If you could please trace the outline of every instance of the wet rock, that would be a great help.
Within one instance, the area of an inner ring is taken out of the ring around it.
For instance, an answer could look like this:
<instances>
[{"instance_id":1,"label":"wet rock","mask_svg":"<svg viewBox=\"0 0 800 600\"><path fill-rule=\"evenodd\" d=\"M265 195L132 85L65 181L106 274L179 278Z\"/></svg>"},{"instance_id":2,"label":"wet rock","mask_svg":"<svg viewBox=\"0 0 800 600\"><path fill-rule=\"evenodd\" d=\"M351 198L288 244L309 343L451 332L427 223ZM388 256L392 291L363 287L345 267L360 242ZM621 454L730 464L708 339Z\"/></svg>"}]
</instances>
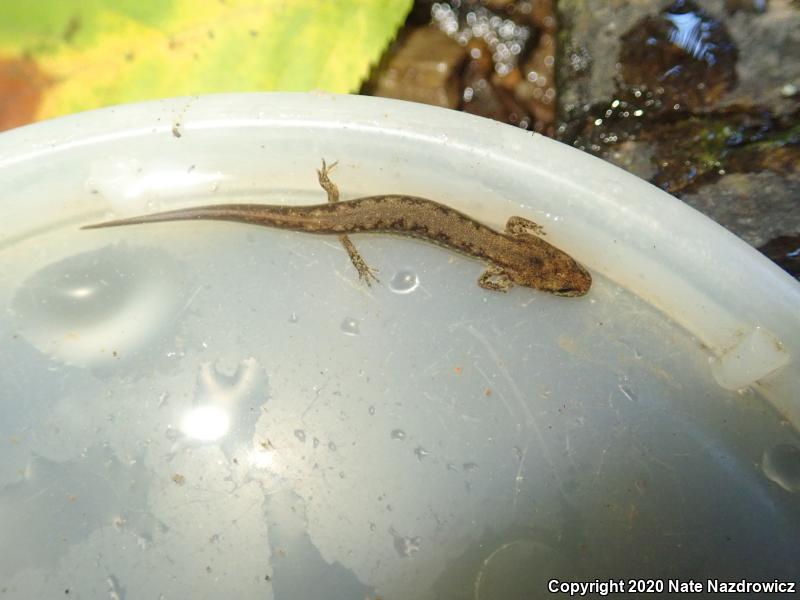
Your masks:
<instances>
[{"instance_id":1,"label":"wet rock","mask_svg":"<svg viewBox=\"0 0 800 600\"><path fill-rule=\"evenodd\" d=\"M657 18L665 11L679 14L679 5L687 2L666 3L653 0L560 0L558 6L560 23L559 48L560 114L567 117L575 111L615 100L623 76L622 51L624 36L633 36L636 26ZM787 98L781 91L786 85L800 85L800 12L791 0L771 0L760 14L739 10L731 15L726 9L730 4L722 0L698 0L693 6L707 18L722 25L728 37L718 28L714 34L706 33L707 39L716 44L717 35L723 43L728 39L738 51L735 67L737 83L707 108L719 108L724 106L757 105L777 113L789 111L796 99ZM702 37L702 29L685 39Z\"/></svg>"},{"instance_id":2,"label":"wet rock","mask_svg":"<svg viewBox=\"0 0 800 600\"><path fill-rule=\"evenodd\" d=\"M466 51L462 46L434 27L420 27L410 31L404 39L400 40L373 82L367 86L367 93L372 95L400 99L451 108L458 108L461 99L459 75L466 57Z\"/></svg>"},{"instance_id":3,"label":"wet rock","mask_svg":"<svg viewBox=\"0 0 800 600\"><path fill-rule=\"evenodd\" d=\"M800 229L800 98L800 11L787 0L771 0L762 10L745 11L745 4L712 0L664 3L640 0L607 3L596 0L560 0L559 7L564 28L560 34L559 87L561 120L557 133L561 140L600 156L668 190L756 246L782 235L795 235Z\"/></svg>"},{"instance_id":4,"label":"wet rock","mask_svg":"<svg viewBox=\"0 0 800 600\"><path fill-rule=\"evenodd\" d=\"M619 37L613 73L606 73L614 88L608 98L602 100L593 98L580 104L569 104L570 100L589 90L585 88L597 64L589 47L583 43L576 46L574 36L570 39L566 57L562 57L562 122L558 134L559 138L594 153L602 153L604 146L637 138L649 122L681 119L680 115L713 109L737 83L736 67L738 52L724 24L689 0L677 0L656 13L646 15L634 21Z\"/></svg>"},{"instance_id":5,"label":"wet rock","mask_svg":"<svg viewBox=\"0 0 800 600\"><path fill-rule=\"evenodd\" d=\"M713 185L702 186L695 191L682 196L683 201L711 218L754 246L760 246L772 239L783 235L800 233L800 210L798 210L798 198L800 198L800 175L782 176L769 172L752 174L732 174L723 176Z\"/></svg>"},{"instance_id":6,"label":"wet rock","mask_svg":"<svg viewBox=\"0 0 800 600\"><path fill-rule=\"evenodd\" d=\"M768 2L768 0L725 0L725 9L730 15L740 11L748 13L760 14L766 11Z\"/></svg>"},{"instance_id":7,"label":"wet rock","mask_svg":"<svg viewBox=\"0 0 800 600\"><path fill-rule=\"evenodd\" d=\"M469 49L470 59L464 71L463 82L462 111L515 125L526 129L530 127L531 120L527 110L516 101L512 89L508 89L503 85L504 80L508 81L509 77L500 78L496 75L488 49L484 44L472 42ZM518 73L515 69L513 77L519 79Z\"/></svg>"},{"instance_id":8,"label":"wet rock","mask_svg":"<svg viewBox=\"0 0 800 600\"><path fill-rule=\"evenodd\" d=\"M555 57L556 27L554 0L483 0L453 0L431 5L431 22L468 49L469 58L462 81L462 110L539 132L552 135L554 128L556 101Z\"/></svg>"},{"instance_id":9,"label":"wet rock","mask_svg":"<svg viewBox=\"0 0 800 600\"><path fill-rule=\"evenodd\" d=\"M774 238L765 244L757 249L772 260L796 279L800 280L800 233L792 235L784 235Z\"/></svg>"},{"instance_id":10,"label":"wet rock","mask_svg":"<svg viewBox=\"0 0 800 600\"><path fill-rule=\"evenodd\" d=\"M515 95L518 101L528 108L533 118L533 130L550 136L554 136L557 104L556 63L557 24L555 4L554 0L540 0L534 4L536 8L529 17L540 32L538 42L520 66L522 77L515 89Z\"/></svg>"},{"instance_id":11,"label":"wet rock","mask_svg":"<svg viewBox=\"0 0 800 600\"><path fill-rule=\"evenodd\" d=\"M649 179L655 184L672 193L695 188L701 184L713 182L726 173L754 173L770 171L780 174L800 173L800 114L776 116L764 111L723 110L715 113L687 115L673 122L654 122L640 132L638 138L657 146L654 155L658 171Z\"/></svg>"},{"instance_id":12,"label":"wet rock","mask_svg":"<svg viewBox=\"0 0 800 600\"><path fill-rule=\"evenodd\" d=\"M776 113L787 112L798 106L798 96L784 93L787 86L800 86L800 4L792 5L791 0L771 0L763 14L752 14L741 11L726 19L726 24L739 51L737 67L738 85L721 100L726 105L760 106Z\"/></svg>"},{"instance_id":13,"label":"wet rock","mask_svg":"<svg viewBox=\"0 0 800 600\"><path fill-rule=\"evenodd\" d=\"M622 168L643 179L650 181L658 172L655 162L655 158L657 147L655 144L645 141L625 141L608 150L604 157L608 161Z\"/></svg>"},{"instance_id":14,"label":"wet rock","mask_svg":"<svg viewBox=\"0 0 800 600\"><path fill-rule=\"evenodd\" d=\"M596 104L607 103L615 97L620 67L618 58L621 45L621 36L639 20L658 11L663 4L655 0L559 0L558 5L560 27L559 36L559 73L560 91L559 112L565 116Z\"/></svg>"},{"instance_id":15,"label":"wet rock","mask_svg":"<svg viewBox=\"0 0 800 600\"><path fill-rule=\"evenodd\" d=\"M505 76L517 67L519 58L526 55L533 33L532 28L513 19L492 10L477 0L460 0L452 3L443 2L432 5L431 13L432 23L462 46L466 46L474 41L482 42L489 52L496 72L501 76ZM506 13L513 14L510 3L502 3Z\"/></svg>"},{"instance_id":16,"label":"wet rock","mask_svg":"<svg viewBox=\"0 0 800 600\"><path fill-rule=\"evenodd\" d=\"M556 85L556 57L557 25L555 0L417 0L407 20L405 31L371 79L362 89L362 93L412 100L454 108L548 135L554 135L557 102ZM464 50L461 56L453 49L452 59L428 69L426 63L440 57L441 35L432 40L420 39L426 24L438 30ZM431 69L434 76L426 75Z\"/></svg>"},{"instance_id":17,"label":"wet rock","mask_svg":"<svg viewBox=\"0 0 800 600\"><path fill-rule=\"evenodd\" d=\"M643 17L622 35L619 53L620 73L622 91L626 94L639 89L645 97L649 94L658 99L663 110L697 110L712 105L736 85L736 65L738 52L724 24L688 0L677 0L657 14Z\"/></svg>"}]
</instances>

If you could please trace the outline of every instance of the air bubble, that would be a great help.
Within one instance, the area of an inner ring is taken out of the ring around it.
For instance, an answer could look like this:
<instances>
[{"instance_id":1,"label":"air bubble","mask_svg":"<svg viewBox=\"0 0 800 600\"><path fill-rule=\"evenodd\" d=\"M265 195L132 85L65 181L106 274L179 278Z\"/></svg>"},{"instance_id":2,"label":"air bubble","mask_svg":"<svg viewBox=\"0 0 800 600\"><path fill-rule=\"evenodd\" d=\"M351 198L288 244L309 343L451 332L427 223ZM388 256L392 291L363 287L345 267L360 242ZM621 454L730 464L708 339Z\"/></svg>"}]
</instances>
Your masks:
<instances>
[{"instance_id":1,"label":"air bubble","mask_svg":"<svg viewBox=\"0 0 800 600\"><path fill-rule=\"evenodd\" d=\"M342 322L340 326L341 330L347 335L355 336L360 334L359 326L359 322L354 318L346 317Z\"/></svg>"},{"instance_id":2,"label":"air bubble","mask_svg":"<svg viewBox=\"0 0 800 600\"><path fill-rule=\"evenodd\" d=\"M417 275L413 271L405 270L400 270L393 276L389 284L391 291L400 294L407 294L416 290L419 286L419 280Z\"/></svg>"}]
</instances>

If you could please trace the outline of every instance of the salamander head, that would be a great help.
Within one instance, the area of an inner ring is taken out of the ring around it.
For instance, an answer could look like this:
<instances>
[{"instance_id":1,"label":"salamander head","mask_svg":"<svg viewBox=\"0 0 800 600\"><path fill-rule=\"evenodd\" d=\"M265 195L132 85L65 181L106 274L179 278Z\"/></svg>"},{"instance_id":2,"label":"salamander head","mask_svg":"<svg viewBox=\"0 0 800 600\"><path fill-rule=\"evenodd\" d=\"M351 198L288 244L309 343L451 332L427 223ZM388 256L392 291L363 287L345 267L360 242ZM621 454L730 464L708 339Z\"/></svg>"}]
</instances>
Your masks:
<instances>
[{"instance_id":1,"label":"salamander head","mask_svg":"<svg viewBox=\"0 0 800 600\"><path fill-rule=\"evenodd\" d=\"M558 272L555 276L550 278L544 287L540 288L556 295L563 296L584 296L589 290L592 283L592 278L588 271L581 265L572 259L569 259L573 264L567 269Z\"/></svg>"},{"instance_id":2,"label":"salamander head","mask_svg":"<svg viewBox=\"0 0 800 600\"><path fill-rule=\"evenodd\" d=\"M543 257L540 244L539 252L526 257L522 266L516 265L509 274L515 284L529 287L557 295L571 297L585 295L590 289L592 282L592 278L589 272L569 255L549 245Z\"/></svg>"}]
</instances>

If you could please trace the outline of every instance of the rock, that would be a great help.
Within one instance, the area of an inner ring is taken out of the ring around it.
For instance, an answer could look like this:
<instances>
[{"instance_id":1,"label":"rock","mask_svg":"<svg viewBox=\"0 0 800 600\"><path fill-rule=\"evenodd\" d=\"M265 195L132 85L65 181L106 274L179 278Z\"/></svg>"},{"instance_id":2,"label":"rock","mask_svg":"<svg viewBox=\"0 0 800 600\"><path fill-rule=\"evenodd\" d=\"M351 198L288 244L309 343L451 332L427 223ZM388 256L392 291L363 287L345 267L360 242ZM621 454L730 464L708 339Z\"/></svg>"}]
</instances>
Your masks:
<instances>
[{"instance_id":1,"label":"rock","mask_svg":"<svg viewBox=\"0 0 800 600\"><path fill-rule=\"evenodd\" d=\"M723 176L719 181L712 185L703 186L693 192L682 195L683 201L711 218L754 246L761 246L774 238L787 234L800 232L800 211L797 206L800 196L800 176L794 175L786 177L765 172L753 174L732 174Z\"/></svg>"},{"instance_id":2,"label":"rock","mask_svg":"<svg viewBox=\"0 0 800 600\"><path fill-rule=\"evenodd\" d=\"M436 28L424 26L412 30L407 37L399 42L369 91L372 95L412 101L449 108L458 108L460 101L460 87L459 74L466 57L465 49Z\"/></svg>"},{"instance_id":3,"label":"rock","mask_svg":"<svg viewBox=\"0 0 800 600\"><path fill-rule=\"evenodd\" d=\"M800 7L789 0L747 3L743 0L676 0L669 4L648 0L559 0L562 28L559 38L559 139L617 164L677 195L753 245L761 246L774 239L795 239L800 229L800 95Z\"/></svg>"}]
</instances>

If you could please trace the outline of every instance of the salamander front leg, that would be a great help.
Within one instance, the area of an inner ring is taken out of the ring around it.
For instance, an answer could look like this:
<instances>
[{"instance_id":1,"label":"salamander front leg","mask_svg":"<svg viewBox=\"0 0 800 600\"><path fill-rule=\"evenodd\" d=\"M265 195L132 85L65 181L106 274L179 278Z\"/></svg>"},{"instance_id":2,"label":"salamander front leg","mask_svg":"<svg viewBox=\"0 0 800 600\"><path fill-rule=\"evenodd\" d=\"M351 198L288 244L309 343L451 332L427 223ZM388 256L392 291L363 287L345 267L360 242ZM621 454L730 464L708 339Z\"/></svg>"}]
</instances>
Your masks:
<instances>
[{"instance_id":1,"label":"salamander front leg","mask_svg":"<svg viewBox=\"0 0 800 600\"><path fill-rule=\"evenodd\" d=\"M507 222L505 229L506 233L516 236L524 234L529 235L534 235L540 237L546 235L546 234L542 226L531 220L518 216L510 216Z\"/></svg>"},{"instance_id":2,"label":"salamander front leg","mask_svg":"<svg viewBox=\"0 0 800 600\"><path fill-rule=\"evenodd\" d=\"M380 282L375 273L378 271L369 267L354 245L349 236L345 234L338 235L339 240L348 254L353 265L357 271L361 280L371 287L371 281ZM338 161L328 166L323 158L322 163L322 168L317 170L319 184L325 190L329 203L335 203L339 201L339 192L338 187L330 180L329 175L338 163Z\"/></svg>"},{"instance_id":3,"label":"salamander front leg","mask_svg":"<svg viewBox=\"0 0 800 600\"><path fill-rule=\"evenodd\" d=\"M507 292L513 285L513 281L509 276L502 268L495 265L490 265L482 275L478 278L478 285L485 289L502 292Z\"/></svg>"}]
</instances>

